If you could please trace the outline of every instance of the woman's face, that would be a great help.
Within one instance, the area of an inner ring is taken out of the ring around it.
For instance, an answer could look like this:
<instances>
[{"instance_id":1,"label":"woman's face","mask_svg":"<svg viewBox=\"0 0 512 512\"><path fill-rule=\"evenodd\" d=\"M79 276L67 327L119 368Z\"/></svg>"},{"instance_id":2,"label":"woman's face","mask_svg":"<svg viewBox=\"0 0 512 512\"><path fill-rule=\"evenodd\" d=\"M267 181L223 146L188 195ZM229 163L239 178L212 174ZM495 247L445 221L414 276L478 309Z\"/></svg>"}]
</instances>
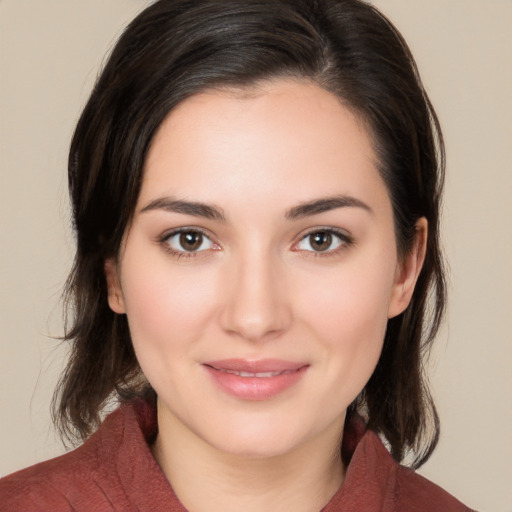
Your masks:
<instances>
[{"instance_id":1,"label":"woman's face","mask_svg":"<svg viewBox=\"0 0 512 512\"><path fill-rule=\"evenodd\" d=\"M136 210L117 260L106 263L110 305L115 312L127 314L135 351L142 370L158 395L160 429L173 428L226 453L253 456L271 456L289 452L305 443L340 437L347 408L369 380L381 352L388 318L401 312L407 305L421 261L415 250L399 264L397 257L391 203L379 173L369 137L361 123L336 97L315 85L283 80L245 91L213 91L188 98L166 118L151 146Z\"/></svg>"}]
</instances>

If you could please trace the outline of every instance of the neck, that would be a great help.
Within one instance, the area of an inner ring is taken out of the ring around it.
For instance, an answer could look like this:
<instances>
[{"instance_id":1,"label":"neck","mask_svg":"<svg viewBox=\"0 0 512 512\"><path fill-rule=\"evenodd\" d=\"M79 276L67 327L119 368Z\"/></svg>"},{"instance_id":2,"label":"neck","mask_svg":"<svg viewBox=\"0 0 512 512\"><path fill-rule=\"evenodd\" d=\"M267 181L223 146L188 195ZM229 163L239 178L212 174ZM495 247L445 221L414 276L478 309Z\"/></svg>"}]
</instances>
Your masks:
<instances>
[{"instance_id":1,"label":"neck","mask_svg":"<svg viewBox=\"0 0 512 512\"><path fill-rule=\"evenodd\" d=\"M339 445L341 438L339 425L333 425L332 430L305 442L292 452L270 457L250 457L221 452L197 437L178 422L161 422L159 417L160 432L153 446L153 453L181 503L189 510L196 512L240 512L293 510L299 512L320 511L337 491L343 481L345 469L341 460Z\"/></svg>"}]
</instances>

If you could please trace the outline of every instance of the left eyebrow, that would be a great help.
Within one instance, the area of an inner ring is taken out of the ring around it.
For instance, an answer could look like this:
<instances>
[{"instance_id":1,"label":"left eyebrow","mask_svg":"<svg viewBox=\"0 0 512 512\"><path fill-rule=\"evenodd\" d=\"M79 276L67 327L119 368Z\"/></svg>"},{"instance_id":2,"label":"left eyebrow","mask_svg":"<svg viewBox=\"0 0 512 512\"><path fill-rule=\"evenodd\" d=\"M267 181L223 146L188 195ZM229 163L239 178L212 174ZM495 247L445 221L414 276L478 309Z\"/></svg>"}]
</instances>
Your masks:
<instances>
[{"instance_id":1,"label":"left eyebrow","mask_svg":"<svg viewBox=\"0 0 512 512\"><path fill-rule=\"evenodd\" d=\"M373 214L373 210L364 202L356 198L342 195L336 196L321 198L303 203L288 210L285 214L285 218L288 220L294 220L318 214L339 208L352 207L360 208Z\"/></svg>"}]
</instances>

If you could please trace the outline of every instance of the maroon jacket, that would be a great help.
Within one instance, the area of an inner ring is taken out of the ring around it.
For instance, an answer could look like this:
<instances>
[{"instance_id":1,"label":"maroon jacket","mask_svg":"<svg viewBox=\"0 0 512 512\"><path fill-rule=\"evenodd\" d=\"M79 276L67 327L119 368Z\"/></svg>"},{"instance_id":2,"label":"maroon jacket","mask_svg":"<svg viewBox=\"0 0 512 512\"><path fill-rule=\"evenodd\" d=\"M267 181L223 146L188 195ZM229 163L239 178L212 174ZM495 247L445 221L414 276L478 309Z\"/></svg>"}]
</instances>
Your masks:
<instances>
[{"instance_id":1,"label":"maroon jacket","mask_svg":"<svg viewBox=\"0 0 512 512\"><path fill-rule=\"evenodd\" d=\"M108 417L96 433L84 444L70 453L17 472L0 480L0 512L65 511L153 511L186 512L151 453L148 444L156 436L156 413L147 403L140 403L122 406ZM343 484L322 512L466 512L470 510L435 484L394 461L375 433L367 431L361 436L352 434L344 439L345 455L352 455Z\"/></svg>"}]
</instances>

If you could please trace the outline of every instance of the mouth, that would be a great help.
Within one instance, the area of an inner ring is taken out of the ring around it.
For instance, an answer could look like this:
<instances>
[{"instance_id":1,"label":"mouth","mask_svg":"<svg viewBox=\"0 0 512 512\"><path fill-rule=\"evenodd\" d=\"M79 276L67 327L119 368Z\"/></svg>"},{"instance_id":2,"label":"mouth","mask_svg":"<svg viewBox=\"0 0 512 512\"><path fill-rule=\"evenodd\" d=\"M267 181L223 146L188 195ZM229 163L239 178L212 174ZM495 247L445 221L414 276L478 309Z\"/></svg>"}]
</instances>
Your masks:
<instances>
[{"instance_id":1,"label":"mouth","mask_svg":"<svg viewBox=\"0 0 512 512\"><path fill-rule=\"evenodd\" d=\"M291 388L301 380L310 364L273 359L258 360L229 359L225 360L211 361L202 364L220 390L230 395L243 400L267 400Z\"/></svg>"},{"instance_id":2,"label":"mouth","mask_svg":"<svg viewBox=\"0 0 512 512\"><path fill-rule=\"evenodd\" d=\"M238 371L212 367L215 370L223 372L241 377L248 378L268 378L275 377L279 375L283 375L288 373L292 373L294 370L275 371L263 372L256 372Z\"/></svg>"}]
</instances>

